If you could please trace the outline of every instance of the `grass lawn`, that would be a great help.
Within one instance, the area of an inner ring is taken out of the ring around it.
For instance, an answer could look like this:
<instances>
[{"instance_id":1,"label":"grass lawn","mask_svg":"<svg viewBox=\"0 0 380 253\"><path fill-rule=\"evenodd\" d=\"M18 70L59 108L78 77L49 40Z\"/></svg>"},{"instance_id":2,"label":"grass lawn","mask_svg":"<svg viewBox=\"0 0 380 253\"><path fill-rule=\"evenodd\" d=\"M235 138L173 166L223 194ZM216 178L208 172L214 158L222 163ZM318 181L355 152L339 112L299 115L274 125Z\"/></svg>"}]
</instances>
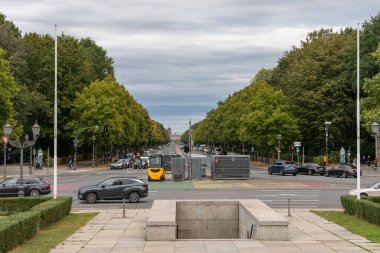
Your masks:
<instances>
[{"instance_id":1,"label":"grass lawn","mask_svg":"<svg viewBox=\"0 0 380 253\"><path fill-rule=\"evenodd\" d=\"M364 237L373 242L380 243L380 226L369 223L364 220L358 218L347 214L341 211L311 211L314 213L322 217L343 227L353 233Z\"/></svg>"},{"instance_id":2,"label":"grass lawn","mask_svg":"<svg viewBox=\"0 0 380 253\"><path fill-rule=\"evenodd\" d=\"M94 217L98 213L82 213L78 214L70 214L66 216L58 222L50 225L46 229L42 230L34 237L24 243L24 244L17 247L10 251L12 253L43 253L48 252L58 244L63 241L83 226Z\"/></svg>"}]
</instances>

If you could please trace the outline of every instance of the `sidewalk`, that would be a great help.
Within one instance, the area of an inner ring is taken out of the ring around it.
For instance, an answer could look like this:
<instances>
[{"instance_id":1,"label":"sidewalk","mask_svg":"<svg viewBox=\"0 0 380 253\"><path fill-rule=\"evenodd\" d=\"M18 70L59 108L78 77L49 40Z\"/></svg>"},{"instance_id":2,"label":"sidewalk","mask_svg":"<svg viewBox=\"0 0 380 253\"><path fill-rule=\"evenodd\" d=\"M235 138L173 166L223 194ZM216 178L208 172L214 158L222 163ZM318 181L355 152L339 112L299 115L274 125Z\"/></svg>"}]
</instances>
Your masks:
<instances>
[{"instance_id":1,"label":"sidewalk","mask_svg":"<svg viewBox=\"0 0 380 253\"><path fill-rule=\"evenodd\" d=\"M71 253L75 252L86 253L100 252L104 253L108 252L115 253L127 252L132 253L215 253L221 252L238 253L258 252L263 253L291 252L298 253L302 252L315 253L353 253L380 252L380 244L372 243L366 239L351 233L340 226L330 222L306 210L292 210L292 217L290 217L289 234L289 241L268 241L246 240L187 240L165 241L145 241L145 230L146 220L150 211L147 209L129 209L126 213L126 218L122 218L122 210L99 210L99 214L90 222L51 251L51 253ZM276 211L286 217L288 210L278 209Z\"/></svg>"},{"instance_id":2,"label":"sidewalk","mask_svg":"<svg viewBox=\"0 0 380 253\"><path fill-rule=\"evenodd\" d=\"M69 170L66 165L58 165L57 170L58 174L72 173L81 172L79 171L101 170L105 170L110 167L104 164L100 164L93 168L92 167L90 162L84 162L83 164L79 163L76 169L76 171L72 170ZM49 176L53 175L53 167L48 168L44 166L43 170L33 170L33 174L29 174L29 165L24 163L23 170L24 177L33 176L40 176L44 177L45 176ZM18 164L11 164L7 166L6 170L7 178L14 177L19 177L20 175L20 165ZM4 174L4 170L2 165L0 168L0 178L2 178Z\"/></svg>"}]
</instances>

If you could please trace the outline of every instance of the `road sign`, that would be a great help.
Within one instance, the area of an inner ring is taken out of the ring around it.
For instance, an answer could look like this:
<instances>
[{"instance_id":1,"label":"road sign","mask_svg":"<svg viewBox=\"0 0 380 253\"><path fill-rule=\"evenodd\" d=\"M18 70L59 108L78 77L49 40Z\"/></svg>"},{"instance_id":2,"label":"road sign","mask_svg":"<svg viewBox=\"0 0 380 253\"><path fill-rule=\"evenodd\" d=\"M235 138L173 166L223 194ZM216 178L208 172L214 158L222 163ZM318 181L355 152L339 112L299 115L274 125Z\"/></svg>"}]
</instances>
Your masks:
<instances>
[{"instance_id":1,"label":"road sign","mask_svg":"<svg viewBox=\"0 0 380 253\"><path fill-rule=\"evenodd\" d=\"M2 139L5 144L9 143L8 142L8 137L4 136L2 136Z\"/></svg>"},{"instance_id":2,"label":"road sign","mask_svg":"<svg viewBox=\"0 0 380 253\"><path fill-rule=\"evenodd\" d=\"M294 142L294 146L299 147L301 146L301 142Z\"/></svg>"},{"instance_id":3,"label":"road sign","mask_svg":"<svg viewBox=\"0 0 380 253\"><path fill-rule=\"evenodd\" d=\"M300 152L300 146L296 146L296 151L297 153Z\"/></svg>"}]
</instances>

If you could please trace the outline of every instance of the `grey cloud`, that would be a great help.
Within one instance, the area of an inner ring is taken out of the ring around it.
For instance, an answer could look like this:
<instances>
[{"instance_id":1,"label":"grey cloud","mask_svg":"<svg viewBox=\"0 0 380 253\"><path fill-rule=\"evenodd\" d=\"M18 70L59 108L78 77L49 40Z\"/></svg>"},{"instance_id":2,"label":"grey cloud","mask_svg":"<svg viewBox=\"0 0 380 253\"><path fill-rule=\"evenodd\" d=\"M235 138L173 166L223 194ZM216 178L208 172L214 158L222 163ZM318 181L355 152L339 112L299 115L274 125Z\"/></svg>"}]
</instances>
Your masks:
<instances>
[{"instance_id":1,"label":"grey cloud","mask_svg":"<svg viewBox=\"0 0 380 253\"><path fill-rule=\"evenodd\" d=\"M54 24L58 24L58 31L78 37L90 37L106 49L115 62L117 80L124 84L134 97L147 108L152 117L177 132L182 132L188 128L188 120L191 116L194 122L201 120L211 108L230 94L248 85L250 80L259 69L273 67L284 52L304 39L308 32L321 28L353 26L379 13L380 2L371 0L310 0L306 1L296 0L281 1L275 0L128 0L64 0L60 1L44 0L0 0L2 10L23 32L54 33Z\"/></svg>"}]
</instances>

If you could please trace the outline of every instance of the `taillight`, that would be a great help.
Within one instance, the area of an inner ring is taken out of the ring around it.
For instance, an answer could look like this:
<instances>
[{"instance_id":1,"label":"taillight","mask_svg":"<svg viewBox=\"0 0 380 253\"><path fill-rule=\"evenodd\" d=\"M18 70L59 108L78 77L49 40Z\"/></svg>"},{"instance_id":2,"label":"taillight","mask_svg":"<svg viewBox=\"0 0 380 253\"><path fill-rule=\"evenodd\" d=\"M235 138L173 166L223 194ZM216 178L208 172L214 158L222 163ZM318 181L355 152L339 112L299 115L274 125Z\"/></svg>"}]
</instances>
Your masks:
<instances>
[{"instance_id":1,"label":"taillight","mask_svg":"<svg viewBox=\"0 0 380 253\"><path fill-rule=\"evenodd\" d=\"M146 184L144 184L143 187L147 189L148 189L148 185Z\"/></svg>"},{"instance_id":2,"label":"taillight","mask_svg":"<svg viewBox=\"0 0 380 253\"><path fill-rule=\"evenodd\" d=\"M44 187L42 188L50 189L51 187L51 185L50 184L46 184L42 186Z\"/></svg>"}]
</instances>

